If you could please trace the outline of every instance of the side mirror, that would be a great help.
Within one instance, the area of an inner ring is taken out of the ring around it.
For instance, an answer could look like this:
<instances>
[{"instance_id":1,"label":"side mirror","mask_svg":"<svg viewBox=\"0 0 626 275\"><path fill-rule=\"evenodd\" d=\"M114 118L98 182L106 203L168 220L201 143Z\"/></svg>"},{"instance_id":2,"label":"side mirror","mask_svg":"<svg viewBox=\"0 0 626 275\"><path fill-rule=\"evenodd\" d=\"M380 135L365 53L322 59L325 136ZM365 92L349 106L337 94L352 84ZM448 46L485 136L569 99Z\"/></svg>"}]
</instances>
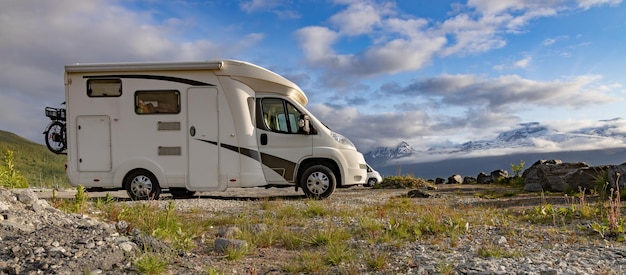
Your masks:
<instances>
[{"instance_id":1,"label":"side mirror","mask_svg":"<svg viewBox=\"0 0 626 275\"><path fill-rule=\"evenodd\" d=\"M310 134L310 119L308 115L301 115L298 124L299 130L307 134Z\"/></svg>"}]
</instances>

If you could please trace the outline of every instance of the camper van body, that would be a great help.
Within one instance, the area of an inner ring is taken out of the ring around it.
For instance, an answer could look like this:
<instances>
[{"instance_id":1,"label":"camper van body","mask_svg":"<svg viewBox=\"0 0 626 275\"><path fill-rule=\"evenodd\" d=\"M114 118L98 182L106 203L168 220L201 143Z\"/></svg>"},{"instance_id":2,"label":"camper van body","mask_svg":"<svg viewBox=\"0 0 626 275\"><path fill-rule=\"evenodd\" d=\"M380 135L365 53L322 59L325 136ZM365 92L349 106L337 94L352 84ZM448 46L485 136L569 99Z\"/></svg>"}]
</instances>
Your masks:
<instances>
[{"instance_id":1,"label":"camper van body","mask_svg":"<svg viewBox=\"0 0 626 275\"><path fill-rule=\"evenodd\" d=\"M231 60L200 62L173 62L74 64L65 66L65 86L67 125L67 177L73 186L83 185L88 188L125 189L133 199L157 198L161 191L166 189L177 195L200 191L222 191L232 187L279 187L292 186L303 189L309 197L327 198L336 187L363 184L366 180L366 164L362 154L358 152L349 140L333 132L318 120L304 107L309 99L297 85L273 72L253 64Z\"/></svg>"}]
</instances>

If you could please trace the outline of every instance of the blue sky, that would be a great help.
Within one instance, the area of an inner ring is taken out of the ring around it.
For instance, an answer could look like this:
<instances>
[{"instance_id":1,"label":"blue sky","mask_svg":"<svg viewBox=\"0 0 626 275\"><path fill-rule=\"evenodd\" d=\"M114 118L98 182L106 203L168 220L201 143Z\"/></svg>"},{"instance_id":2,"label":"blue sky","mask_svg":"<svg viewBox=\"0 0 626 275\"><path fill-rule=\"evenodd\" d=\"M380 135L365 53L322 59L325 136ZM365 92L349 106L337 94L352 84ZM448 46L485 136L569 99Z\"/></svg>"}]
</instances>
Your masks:
<instances>
[{"instance_id":1,"label":"blue sky","mask_svg":"<svg viewBox=\"0 0 626 275\"><path fill-rule=\"evenodd\" d=\"M48 121L43 112L44 106L56 106L64 100L63 66L70 63L234 59L248 61L268 68L299 84L310 98L308 108L331 128L346 135L364 152L379 146L394 146L404 140L418 149L438 145L492 137L521 123L537 121L564 130L591 126L599 120L623 117L626 93L624 71L626 60L626 8L622 0L491 0L445 1L418 0L394 1L340 0L164 1L0 0L0 128L43 144L42 132Z\"/></svg>"}]
</instances>

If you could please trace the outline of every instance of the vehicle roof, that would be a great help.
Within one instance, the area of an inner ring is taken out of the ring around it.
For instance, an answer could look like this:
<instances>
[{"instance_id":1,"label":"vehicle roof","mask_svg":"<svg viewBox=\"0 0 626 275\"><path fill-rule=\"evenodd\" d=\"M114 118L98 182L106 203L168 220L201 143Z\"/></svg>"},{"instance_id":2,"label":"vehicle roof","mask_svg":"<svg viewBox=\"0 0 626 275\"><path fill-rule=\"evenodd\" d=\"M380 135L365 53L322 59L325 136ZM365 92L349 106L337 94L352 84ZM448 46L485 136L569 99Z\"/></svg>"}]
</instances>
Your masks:
<instances>
[{"instance_id":1,"label":"vehicle roof","mask_svg":"<svg viewBox=\"0 0 626 275\"><path fill-rule=\"evenodd\" d=\"M120 72L176 71L195 70L212 70L217 76L228 76L249 86L257 92L276 93L292 98L302 105L308 104L308 99L299 86L274 72L262 67L248 62L227 59L225 60L203 61L179 61L145 62L109 63L77 63L64 66L67 73Z\"/></svg>"}]
</instances>

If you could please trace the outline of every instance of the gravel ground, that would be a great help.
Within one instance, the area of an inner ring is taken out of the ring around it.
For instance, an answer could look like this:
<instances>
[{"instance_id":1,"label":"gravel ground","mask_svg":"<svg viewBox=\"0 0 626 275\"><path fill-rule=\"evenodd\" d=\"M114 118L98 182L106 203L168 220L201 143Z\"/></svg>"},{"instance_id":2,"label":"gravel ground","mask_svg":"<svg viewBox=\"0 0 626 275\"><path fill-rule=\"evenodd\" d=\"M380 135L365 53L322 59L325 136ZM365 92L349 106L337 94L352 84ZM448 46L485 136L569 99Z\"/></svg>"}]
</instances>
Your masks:
<instances>
[{"instance_id":1,"label":"gravel ground","mask_svg":"<svg viewBox=\"0 0 626 275\"><path fill-rule=\"evenodd\" d=\"M418 274L626 274L626 248L623 243L603 240L597 235L573 236L567 230L552 226L531 225L526 227L514 228L496 222L489 225L472 224L469 230L457 238L440 238L434 243L422 240L398 245L367 243L361 240L354 240L351 245L358 250L386 254L386 267L379 271L372 271L365 266L338 266L322 273ZM0 222L0 274L69 274L84 273L86 266L93 274L136 274L130 261L130 252L146 243L146 237L124 235L115 231L115 225L96 221L86 215L69 215L49 208L40 200L20 203L18 199L13 200L5 192L4 207L0 199L0 209L4 217ZM197 248L190 253L180 253L168 268L167 274L206 274L209 268L228 274L285 274L282 265L298 252L276 247L256 248L252 253L237 261L226 260L223 254L215 251L212 236L197 238ZM244 213L253 209L260 209L261 204L269 200L280 200L285 205L301 206L307 201L301 192L295 192L292 188L276 189L253 188L249 189L230 189L225 192L200 193L195 198L175 200L175 210L200 216L227 213ZM473 195L495 187L472 185L447 185L430 192L436 197L410 199L415 203L433 206L439 205L465 209L480 205L503 208L529 208L548 201L555 204L572 203L563 197L543 198L536 195L502 199L484 199ZM332 207L362 208L367 205L383 203L391 198L406 195L409 190L382 190L360 187L336 190L336 194L323 203ZM514 257L480 257L480 249L487 246L514 253ZM113 195L129 205L137 202L124 201L125 193L116 191ZM155 202L164 206L171 200L165 194L162 200ZM48 192L34 192L40 198L50 198ZM73 197L73 192L60 192L58 196ZM91 192L90 197L103 196L107 193Z\"/></svg>"}]
</instances>

